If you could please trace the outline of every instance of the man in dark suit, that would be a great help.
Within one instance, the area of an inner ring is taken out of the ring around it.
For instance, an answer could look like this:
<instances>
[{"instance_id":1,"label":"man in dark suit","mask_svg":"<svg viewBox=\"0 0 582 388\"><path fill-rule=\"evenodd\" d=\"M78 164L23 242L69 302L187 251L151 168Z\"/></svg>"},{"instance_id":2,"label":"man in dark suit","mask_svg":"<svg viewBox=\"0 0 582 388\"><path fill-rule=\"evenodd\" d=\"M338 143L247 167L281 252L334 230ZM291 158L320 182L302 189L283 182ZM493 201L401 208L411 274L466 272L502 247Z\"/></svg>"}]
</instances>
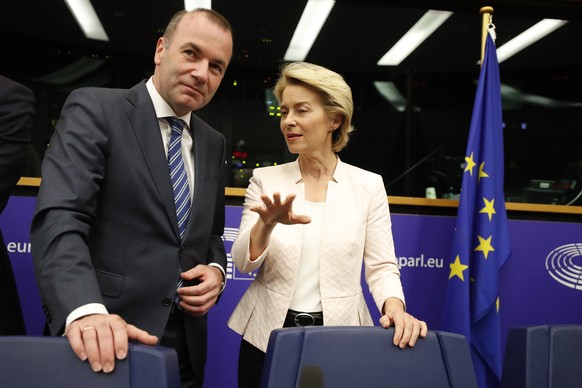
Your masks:
<instances>
[{"instance_id":1,"label":"man in dark suit","mask_svg":"<svg viewBox=\"0 0 582 388\"><path fill-rule=\"evenodd\" d=\"M107 373L113 371L115 359L125 359L128 340L172 346L177 349L183 386L202 387L206 355L206 314L216 302L225 282L226 255L222 238L224 227L224 188L226 149L224 137L192 113L209 103L220 84L232 55L232 31L227 19L214 11L200 9L176 14L157 43L154 57L155 69L154 76L128 90L114 89L86 88L73 91L64 106L61 117L44 158L37 208L32 225L32 249L36 274L48 325L55 336L64 332L78 358L89 361L93 370ZM174 129L169 124L168 117L178 118L186 125L181 134L181 149L190 195L187 229L181 238L167 153ZM179 278L185 282L177 292Z\"/></svg>"},{"instance_id":2,"label":"man in dark suit","mask_svg":"<svg viewBox=\"0 0 582 388\"><path fill-rule=\"evenodd\" d=\"M26 165L27 157L27 148L31 140L35 110L35 98L33 92L25 86L0 75L0 214L6 206L12 191L22 174ZM0 335L24 335L26 332L11 264L1 231L0 232L0 312Z\"/></svg>"}]
</instances>

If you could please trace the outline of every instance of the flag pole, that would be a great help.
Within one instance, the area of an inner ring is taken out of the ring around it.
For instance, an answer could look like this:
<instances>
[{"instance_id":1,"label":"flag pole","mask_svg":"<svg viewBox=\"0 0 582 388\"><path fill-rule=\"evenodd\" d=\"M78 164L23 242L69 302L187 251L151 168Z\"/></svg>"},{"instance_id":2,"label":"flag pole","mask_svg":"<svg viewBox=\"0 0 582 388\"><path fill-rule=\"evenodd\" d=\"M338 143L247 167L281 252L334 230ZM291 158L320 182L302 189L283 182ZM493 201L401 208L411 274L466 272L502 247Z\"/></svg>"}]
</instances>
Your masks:
<instances>
[{"instance_id":1,"label":"flag pole","mask_svg":"<svg viewBox=\"0 0 582 388\"><path fill-rule=\"evenodd\" d=\"M483 62L486 40L486 38L488 33L488 29L493 11L493 7L489 6L485 6L480 9L480 13L482 14L482 30L481 51L481 55L480 60L481 66Z\"/></svg>"}]
</instances>

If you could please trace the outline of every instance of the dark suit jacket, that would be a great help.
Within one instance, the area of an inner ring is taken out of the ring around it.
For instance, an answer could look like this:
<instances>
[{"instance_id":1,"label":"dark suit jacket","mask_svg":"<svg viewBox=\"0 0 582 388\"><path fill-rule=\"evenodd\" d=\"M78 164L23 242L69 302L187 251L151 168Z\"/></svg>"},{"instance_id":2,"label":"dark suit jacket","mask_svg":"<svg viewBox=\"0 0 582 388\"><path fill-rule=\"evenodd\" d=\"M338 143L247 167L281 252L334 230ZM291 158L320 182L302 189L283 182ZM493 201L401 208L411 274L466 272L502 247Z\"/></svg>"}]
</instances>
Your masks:
<instances>
[{"instance_id":1,"label":"dark suit jacket","mask_svg":"<svg viewBox=\"0 0 582 388\"><path fill-rule=\"evenodd\" d=\"M53 335L62 332L67 315L78 307L90 303L103 303L110 313L118 314L128 322L161 338L170 312L170 302L174 296L180 268L187 270L199 264L217 263L226 269L226 256L222 237L224 225L225 138L192 113L191 124L195 165L195 186L188 228L184 240L180 241L168 165L155 112L144 81L128 90L93 88L78 89L71 93L63 108L60 120L52 137L42 165L42 181L31 232L32 249L36 275L48 323ZM206 317L194 318L184 315L191 352L204 360L206 348Z\"/></svg>"},{"instance_id":2,"label":"dark suit jacket","mask_svg":"<svg viewBox=\"0 0 582 388\"><path fill-rule=\"evenodd\" d=\"M35 98L33 92L24 86L0 75L0 214L4 209L10 196L24 169L27 158L27 148L31 140L33 125L33 119L35 111ZM11 264L2 235L0 230L0 312L0 335L7 335L26 334Z\"/></svg>"}]
</instances>

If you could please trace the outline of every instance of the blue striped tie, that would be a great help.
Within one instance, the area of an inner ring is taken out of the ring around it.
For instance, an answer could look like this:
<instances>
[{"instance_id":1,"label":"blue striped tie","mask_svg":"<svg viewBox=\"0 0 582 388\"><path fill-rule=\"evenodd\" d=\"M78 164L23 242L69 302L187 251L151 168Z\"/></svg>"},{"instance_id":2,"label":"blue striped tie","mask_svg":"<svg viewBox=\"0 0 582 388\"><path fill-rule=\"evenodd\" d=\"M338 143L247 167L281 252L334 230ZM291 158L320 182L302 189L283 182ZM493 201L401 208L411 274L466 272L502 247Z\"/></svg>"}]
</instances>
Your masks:
<instances>
[{"instance_id":1,"label":"blue striped tie","mask_svg":"<svg viewBox=\"0 0 582 388\"><path fill-rule=\"evenodd\" d=\"M182 157L182 150L181 141L184 124L182 120L174 118L167 118L171 129L170 143L168 149L168 163L173 190L180 237L182 240L188 223L191 204L190 201L190 193L188 179L184 165L184 161ZM177 290L182 286L183 281L180 277L177 284ZM180 299L176 292L175 301L176 306L178 306Z\"/></svg>"},{"instance_id":2,"label":"blue striped tie","mask_svg":"<svg viewBox=\"0 0 582 388\"><path fill-rule=\"evenodd\" d=\"M171 180L173 187L174 197L176 208L176 212L180 237L182 240L187 226L190 209L190 193L188 180L182 156L182 150L181 141L184 124L182 120L174 118L167 118L171 128L171 132L170 143L168 149L168 162Z\"/></svg>"}]
</instances>

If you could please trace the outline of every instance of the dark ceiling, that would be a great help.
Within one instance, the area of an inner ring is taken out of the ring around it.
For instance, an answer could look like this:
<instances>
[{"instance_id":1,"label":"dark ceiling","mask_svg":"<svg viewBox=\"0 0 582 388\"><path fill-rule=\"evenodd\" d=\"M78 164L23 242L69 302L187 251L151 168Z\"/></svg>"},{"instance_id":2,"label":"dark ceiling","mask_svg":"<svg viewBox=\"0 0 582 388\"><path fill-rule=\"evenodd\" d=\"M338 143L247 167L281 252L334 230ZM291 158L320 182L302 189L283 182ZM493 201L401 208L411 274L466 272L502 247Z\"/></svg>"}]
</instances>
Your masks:
<instances>
[{"instance_id":1,"label":"dark ceiling","mask_svg":"<svg viewBox=\"0 0 582 388\"><path fill-rule=\"evenodd\" d=\"M578 48L582 33L582 0L500 0L484 3L474 0L336 0L336 4L306 60L326 66L343 74L353 88L359 132L344 160L384 175L387 183L420 158L436 144L446 144L446 155L462 155L478 75L481 40L481 6L494 6L493 22L496 26L498 47L544 18L567 19L569 23L500 65L501 82L526 95L582 104L582 51ZM71 90L83 86L129 87L152 74L154 46L170 17L184 6L182 0L91 0L110 38L109 43L86 39L63 0L8 0L0 8L0 30L4 45L0 53L0 73L29 85L39 101L34 146L42 154L64 102ZM264 0L213 0L213 7L227 17L233 26L235 43L233 60L219 92L221 104L211 104L204 114L205 119L221 128L233 143L243 138L256 149L271 151L285 148L276 133L255 130L275 123L265 121L266 91L275 76L307 0L268 1ZM561 168L567 155L579 155L579 110L553 112L520 98L504 99L504 117L508 126L507 151L534 172L519 170L519 177L552 176L547 170ZM454 15L398 67L377 67L377 60L429 9L454 11ZM397 114L375 90L371 81L392 81L416 107L422 107L423 117ZM404 143L400 129L412 127L427 128L417 142ZM390 188L392 195L398 192L402 180ZM522 130L524 121L529 123L527 137ZM458 166L452 157L451 172ZM385 159L378 164L378 154ZM29 176L40 176L36 170Z\"/></svg>"},{"instance_id":2,"label":"dark ceiling","mask_svg":"<svg viewBox=\"0 0 582 388\"><path fill-rule=\"evenodd\" d=\"M572 21L549 36L502 64L502 69L529 69L582 65L582 51L577 47L582 34L582 0L521 1L517 0L502 0L485 3L474 0L417 0L397 1L363 0L338 0L306 60L328 66L340 72L361 72L372 73L387 70L376 67L376 62L387 50L428 8L456 11L454 15L416 51L399 66L388 70L395 72L408 70L433 71L473 71L480 54L481 28L480 8L486 5L495 7L493 21L497 28L498 47L542 18L562 18ZM0 16L0 28L6 44L1 57L0 72L20 72L24 76L37 77L54 70L59 64L51 59L51 50L79 50L90 56L94 51L96 56L135 55L151 61L157 38L172 14L184 6L181 0L94 0L93 4L110 38L110 43L85 39L63 0L4 2ZM275 68L281 61L305 5L306 1L226 0L213 0L213 8L224 14L232 23L235 34L235 50L232 66Z\"/></svg>"}]
</instances>

